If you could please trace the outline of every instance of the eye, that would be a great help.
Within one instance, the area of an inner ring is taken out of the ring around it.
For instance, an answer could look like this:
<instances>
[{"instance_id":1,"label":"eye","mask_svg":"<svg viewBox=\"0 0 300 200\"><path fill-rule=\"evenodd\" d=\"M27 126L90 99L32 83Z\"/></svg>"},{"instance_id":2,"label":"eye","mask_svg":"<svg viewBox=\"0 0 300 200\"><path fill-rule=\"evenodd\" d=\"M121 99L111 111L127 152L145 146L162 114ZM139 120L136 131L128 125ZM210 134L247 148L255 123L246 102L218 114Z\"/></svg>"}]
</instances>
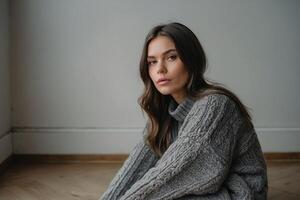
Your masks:
<instances>
[{"instance_id":1,"label":"eye","mask_svg":"<svg viewBox=\"0 0 300 200\"><path fill-rule=\"evenodd\" d=\"M148 65L150 66L155 64L157 62L155 61L148 61Z\"/></svg>"},{"instance_id":2,"label":"eye","mask_svg":"<svg viewBox=\"0 0 300 200\"><path fill-rule=\"evenodd\" d=\"M177 55L172 55L168 57L169 58L167 59L172 61L176 59L177 57Z\"/></svg>"}]
</instances>

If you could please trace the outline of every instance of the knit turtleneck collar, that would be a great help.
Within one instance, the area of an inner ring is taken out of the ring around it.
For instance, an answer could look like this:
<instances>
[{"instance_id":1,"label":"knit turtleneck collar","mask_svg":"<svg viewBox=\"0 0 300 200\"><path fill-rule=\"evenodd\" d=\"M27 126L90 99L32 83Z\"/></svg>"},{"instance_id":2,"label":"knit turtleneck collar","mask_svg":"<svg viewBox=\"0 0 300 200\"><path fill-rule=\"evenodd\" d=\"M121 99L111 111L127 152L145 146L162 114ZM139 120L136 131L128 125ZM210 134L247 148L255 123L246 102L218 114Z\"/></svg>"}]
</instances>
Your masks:
<instances>
[{"instance_id":1,"label":"knit turtleneck collar","mask_svg":"<svg viewBox=\"0 0 300 200\"><path fill-rule=\"evenodd\" d=\"M171 116L178 121L184 121L185 118L188 113L192 107L194 103L194 100L192 98L188 97L186 97L179 105L172 97L168 107L168 111Z\"/></svg>"}]
</instances>

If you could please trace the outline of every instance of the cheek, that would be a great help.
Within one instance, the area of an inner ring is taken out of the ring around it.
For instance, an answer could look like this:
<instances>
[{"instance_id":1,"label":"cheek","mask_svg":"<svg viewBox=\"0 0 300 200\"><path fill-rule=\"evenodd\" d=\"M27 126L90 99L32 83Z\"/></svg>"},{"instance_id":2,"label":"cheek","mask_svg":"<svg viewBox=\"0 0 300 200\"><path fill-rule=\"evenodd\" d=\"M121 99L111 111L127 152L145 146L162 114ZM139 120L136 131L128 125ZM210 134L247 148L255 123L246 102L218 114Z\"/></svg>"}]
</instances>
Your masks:
<instances>
[{"instance_id":1,"label":"cheek","mask_svg":"<svg viewBox=\"0 0 300 200\"><path fill-rule=\"evenodd\" d=\"M188 77L189 77L188 73L184 67L182 65L177 71L177 73L176 73L178 77L180 77L179 81L183 84L188 81Z\"/></svg>"},{"instance_id":2,"label":"cheek","mask_svg":"<svg viewBox=\"0 0 300 200\"><path fill-rule=\"evenodd\" d=\"M153 81L153 75L152 70L148 69L148 74L151 80Z\"/></svg>"},{"instance_id":3,"label":"cheek","mask_svg":"<svg viewBox=\"0 0 300 200\"><path fill-rule=\"evenodd\" d=\"M182 86L186 84L188 80L188 75L184 73L186 72L182 72L180 80L180 83Z\"/></svg>"}]
</instances>

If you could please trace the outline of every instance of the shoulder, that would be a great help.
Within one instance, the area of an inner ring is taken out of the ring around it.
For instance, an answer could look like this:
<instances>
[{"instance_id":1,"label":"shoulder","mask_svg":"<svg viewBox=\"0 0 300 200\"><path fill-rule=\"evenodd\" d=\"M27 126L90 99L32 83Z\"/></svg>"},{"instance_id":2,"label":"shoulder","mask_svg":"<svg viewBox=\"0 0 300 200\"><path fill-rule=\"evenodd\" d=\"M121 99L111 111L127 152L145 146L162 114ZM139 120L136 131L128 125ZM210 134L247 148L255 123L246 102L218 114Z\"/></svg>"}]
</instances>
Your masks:
<instances>
[{"instance_id":1,"label":"shoulder","mask_svg":"<svg viewBox=\"0 0 300 200\"><path fill-rule=\"evenodd\" d=\"M224 94L216 93L212 93L214 94L209 94L196 100L194 100L194 104L191 110L190 111L189 116L196 119L197 118L202 119L204 115L205 116L209 118L224 117L229 119L230 118L239 118L241 117L239 109L237 104L231 97Z\"/></svg>"},{"instance_id":2,"label":"shoulder","mask_svg":"<svg viewBox=\"0 0 300 200\"><path fill-rule=\"evenodd\" d=\"M204 132L208 131L212 127L223 126L235 123L235 127L240 125L240 115L237 108L236 104L232 98L224 94L216 93L212 94L209 94L199 99L195 100L193 106L187 116L181 128L183 129L187 128L189 133L191 129L192 130L200 130Z\"/></svg>"},{"instance_id":3,"label":"shoulder","mask_svg":"<svg viewBox=\"0 0 300 200\"><path fill-rule=\"evenodd\" d=\"M236 107L236 104L232 98L224 94L216 93L212 94L209 94L199 99L195 100L194 106L197 110L198 107L204 107L219 108L231 108Z\"/></svg>"}]
</instances>

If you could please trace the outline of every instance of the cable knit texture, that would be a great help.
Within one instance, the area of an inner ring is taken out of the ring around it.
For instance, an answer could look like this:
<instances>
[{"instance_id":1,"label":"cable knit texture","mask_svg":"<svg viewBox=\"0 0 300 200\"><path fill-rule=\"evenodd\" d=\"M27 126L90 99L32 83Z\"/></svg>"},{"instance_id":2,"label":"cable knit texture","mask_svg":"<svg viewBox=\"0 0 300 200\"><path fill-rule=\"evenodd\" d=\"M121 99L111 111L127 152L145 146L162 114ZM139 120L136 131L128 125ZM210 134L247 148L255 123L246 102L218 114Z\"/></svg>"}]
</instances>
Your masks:
<instances>
[{"instance_id":1,"label":"cable knit texture","mask_svg":"<svg viewBox=\"0 0 300 200\"><path fill-rule=\"evenodd\" d=\"M260 145L254 128L249 128L245 126L245 122L235 102L225 95L221 94L212 94L195 101L188 97L178 105L173 99L168 106L169 113L177 122L172 131L172 143L159 159L145 143L145 139L147 134L147 124L143 131L143 137L135 146L132 150L121 168L114 177L107 189L100 199L103 200L170 200L174 199L183 200L227 200L231 199L238 200L267 200L268 185L266 165Z\"/></svg>"}]
</instances>

